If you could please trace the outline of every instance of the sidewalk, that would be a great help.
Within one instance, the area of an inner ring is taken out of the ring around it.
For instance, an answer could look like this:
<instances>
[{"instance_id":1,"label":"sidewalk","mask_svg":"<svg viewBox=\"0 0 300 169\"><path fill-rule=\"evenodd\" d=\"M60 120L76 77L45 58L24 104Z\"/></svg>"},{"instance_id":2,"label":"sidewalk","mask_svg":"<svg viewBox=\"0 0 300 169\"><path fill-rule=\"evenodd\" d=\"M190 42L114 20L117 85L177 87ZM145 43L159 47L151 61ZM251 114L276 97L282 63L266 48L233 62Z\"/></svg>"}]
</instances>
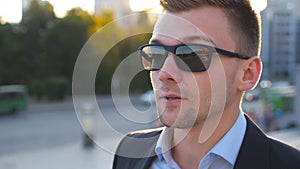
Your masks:
<instances>
[{"instance_id":1,"label":"sidewalk","mask_svg":"<svg viewBox=\"0 0 300 169\"><path fill-rule=\"evenodd\" d=\"M19 154L16 154L4 157L0 157L0 168L3 169L111 169L113 157L113 154L107 152L95 145L94 148L90 148L84 149L81 143L74 144L62 147L57 147L53 149L47 149ZM289 129L291 130L286 130L269 133L272 136L287 142L300 150L300 129ZM109 139L108 140L104 140L107 145L115 146L115 142L119 140Z\"/></svg>"},{"instance_id":2,"label":"sidewalk","mask_svg":"<svg viewBox=\"0 0 300 169\"><path fill-rule=\"evenodd\" d=\"M46 149L35 151L5 156L0 157L0 168L3 169L110 169L112 165L113 154L105 151L96 145L92 148L83 148L82 143L77 143L69 145L62 147L58 147L51 149ZM113 140L109 139L111 140L106 140L104 144L111 144L119 140Z\"/></svg>"}]
</instances>

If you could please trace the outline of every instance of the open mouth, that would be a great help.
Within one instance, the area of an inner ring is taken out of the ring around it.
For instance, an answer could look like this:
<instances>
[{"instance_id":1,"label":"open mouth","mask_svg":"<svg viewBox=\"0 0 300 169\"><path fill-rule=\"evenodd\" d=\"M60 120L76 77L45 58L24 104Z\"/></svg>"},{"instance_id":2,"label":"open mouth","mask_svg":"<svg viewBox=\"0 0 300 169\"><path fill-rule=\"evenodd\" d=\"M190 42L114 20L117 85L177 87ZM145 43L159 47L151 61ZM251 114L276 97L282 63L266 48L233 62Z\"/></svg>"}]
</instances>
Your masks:
<instances>
[{"instance_id":1,"label":"open mouth","mask_svg":"<svg viewBox=\"0 0 300 169\"><path fill-rule=\"evenodd\" d=\"M166 94L161 97L161 98L169 102L172 102L172 104L175 100L176 103L180 101L180 102L184 100L187 100L187 98L185 98L178 94Z\"/></svg>"},{"instance_id":2,"label":"open mouth","mask_svg":"<svg viewBox=\"0 0 300 169\"><path fill-rule=\"evenodd\" d=\"M175 96L166 96L165 99L168 100L178 100L183 98L176 96Z\"/></svg>"}]
</instances>

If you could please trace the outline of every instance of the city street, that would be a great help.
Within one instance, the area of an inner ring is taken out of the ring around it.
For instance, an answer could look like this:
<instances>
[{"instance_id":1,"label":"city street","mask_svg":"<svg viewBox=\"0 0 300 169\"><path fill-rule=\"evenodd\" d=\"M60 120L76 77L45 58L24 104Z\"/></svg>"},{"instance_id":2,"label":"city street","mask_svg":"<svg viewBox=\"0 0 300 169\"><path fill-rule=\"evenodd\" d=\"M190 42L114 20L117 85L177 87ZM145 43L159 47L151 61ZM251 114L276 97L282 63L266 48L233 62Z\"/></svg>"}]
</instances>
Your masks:
<instances>
[{"instance_id":1,"label":"city street","mask_svg":"<svg viewBox=\"0 0 300 169\"><path fill-rule=\"evenodd\" d=\"M7 155L40 149L46 148L50 148L80 141L82 132L79 124L77 120L76 115L73 110L63 111L57 111L35 112L28 111L12 116L5 116L0 118L0 132L2 133L0 136L0 143L1 147L0 154L0 158Z\"/></svg>"},{"instance_id":2,"label":"city street","mask_svg":"<svg viewBox=\"0 0 300 169\"><path fill-rule=\"evenodd\" d=\"M94 146L94 149L84 149L83 145L84 143L83 131L74 109L71 98L67 101L60 103L34 103L29 106L28 110L19 113L15 115L6 115L0 116L0 147L0 168L8 168L17 169L21 167L23 169L32 169L32 165L38 168L45 168L33 163L39 164L39 160L44 160L51 164L51 154L55 153L57 149L61 151L68 151L72 151L67 155L70 157L65 157L66 152L61 153L63 159L69 158L70 161L78 160L77 157L72 157L74 151L80 154L84 154L89 156L98 157L96 154L100 155L96 161L102 162L101 164L97 164L89 163L89 159L84 159L84 155L80 160L88 162L82 166L90 165L92 167L101 166L103 167L103 154L111 158L111 154L119 141L119 140L113 137L109 131L100 131L101 138L97 137L96 141L99 146ZM105 97L104 99L99 99L99 105L107 123L115 130L124 134L130 131L145 128L149 128L149 124L142 124L136 125L120 115L117 110L113 107L113 103L110 99ZM132 101L137 110L146 110L150 107L142 104L136 99ZM42 158L43 154L46 155L43 159L38 159L38 161L34 161L34 158ZM60 164L58 168L63 168L64 164ZM101 129L101 124L97 124L97 127ZM111 163L110 161L105 163L107 165ZM151 118L150 116L145 118Z\"/></svg>"},{"instance_id":3,"label":"city street","mask_svg":"<svg viewBox=\"0 0 300 169\"><path fill-rule=\"evenodd\" d=\"M71 98L66 101L61 103L34 103L29 106L28 110L15 115L6 115L0 117L0 168L11 169L79 169L86 168L90 169L103 168L111 168L113 152L119 140L109 131L98 131L96 138L97 146L88 148L84 148L83 131L74 109ZM114 107L112 101L108 98L101 98L99 102L100 107L106 122L115 130L122 133L138 129L149 128L151 124L142 124L138 125L129 121L121 115ZM278 132L270 133L274 136L283 139L291 144L300 148L300 132L297 130L288 130L284 132ZM147 110L150 106L143 105L135 97L132 101L136 109L141 110ZM244 105L245 109L249 109L259 111L262 105L257 103L248 103ZM104 128L104 124L97 124L97 130ZM145 118L151 119L154 115L145 115ZM126 109L126 106L122 108Z\"/></svg>"}]
</instances>

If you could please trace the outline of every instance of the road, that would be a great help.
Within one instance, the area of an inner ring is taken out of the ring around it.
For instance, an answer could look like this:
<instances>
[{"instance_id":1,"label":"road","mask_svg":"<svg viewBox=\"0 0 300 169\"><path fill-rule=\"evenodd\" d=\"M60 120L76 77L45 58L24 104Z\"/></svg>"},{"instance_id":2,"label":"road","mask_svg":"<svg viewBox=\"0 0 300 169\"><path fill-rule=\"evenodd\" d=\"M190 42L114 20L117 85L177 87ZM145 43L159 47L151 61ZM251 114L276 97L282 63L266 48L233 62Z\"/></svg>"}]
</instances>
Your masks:
<instances>
[{"instance_id":1,"label":"road","mask_svg":"<svg viewBox=\"0 0 300 169\"><path fill-rule=\"evenodd\" d=\"M69 105L65 105L64 110L46 109L42 110L37 106L32 106L26 111L15 115L5 116L0 117L0 143L1 147L0 152L0 157L6 155L40 149L47 147L48 148L80 141L82 132L74 111ZM55 106L56 104L46 106L48 107Z\"/></svg>"},{"instance_id":2,"label":"road","mask_svg":"<svg viewBox=\"0 0 300 169\"><path fill-rule=\"evenodd\" d=\"M72 101L70 100L62 103L49 103L33 104L29 106L28 110L15 115L0 116L0 157L18 153L22 153L28 151L32 151L40 149L49 149L74 143L83 142L83 131L74 109ZM150 124L145 124L137 125L129 121L120 115L117 110L113 107L113 103L108 98L103 102L99 103L100 106L105 119L112 128L123 133L137 129L148 128ZM136 100L135 105L137 109L146 110L147 106L140 104ZM106 131L101 131L101 136L108 138L110 137L110 132ZM101 129L102 124L96 125Z\"/></svg>"}]
</instances>

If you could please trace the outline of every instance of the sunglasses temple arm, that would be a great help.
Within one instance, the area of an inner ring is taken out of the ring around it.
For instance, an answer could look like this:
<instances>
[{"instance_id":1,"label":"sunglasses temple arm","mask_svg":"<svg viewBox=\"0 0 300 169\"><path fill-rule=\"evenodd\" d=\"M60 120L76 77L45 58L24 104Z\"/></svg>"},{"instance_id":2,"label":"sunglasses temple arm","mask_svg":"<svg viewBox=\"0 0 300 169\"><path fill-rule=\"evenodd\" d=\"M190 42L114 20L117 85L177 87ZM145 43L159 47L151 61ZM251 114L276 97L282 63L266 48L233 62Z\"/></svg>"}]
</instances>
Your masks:
<instances>
[{"instance_id":1,"label":"sunglasses temple arm","mask_svg":"<svg viewBox=\"0 0 300 169\"><path fill-rule=\"evenodd\" d=\"M229 57L238 58L246 60L250 58L250 57L245 56L235 53L227 51L217 48L215 48L217 53L219 53L223 55L225 55Z\"/></svg>"}]
</instances>

